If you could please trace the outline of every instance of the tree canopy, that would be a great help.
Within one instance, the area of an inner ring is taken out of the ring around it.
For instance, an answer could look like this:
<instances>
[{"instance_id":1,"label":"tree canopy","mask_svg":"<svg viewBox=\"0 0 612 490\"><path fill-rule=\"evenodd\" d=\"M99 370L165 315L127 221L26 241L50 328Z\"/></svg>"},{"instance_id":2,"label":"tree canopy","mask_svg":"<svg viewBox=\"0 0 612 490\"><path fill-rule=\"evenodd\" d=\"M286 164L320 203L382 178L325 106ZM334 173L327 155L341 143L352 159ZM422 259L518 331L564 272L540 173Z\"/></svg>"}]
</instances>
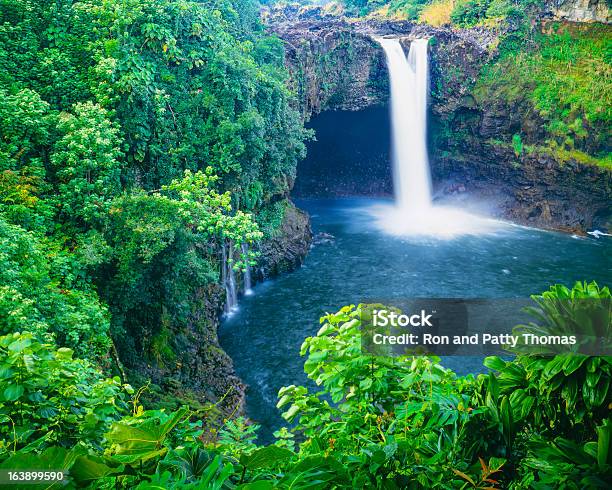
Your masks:
<instances>
[{"instance_id":1,"label":"tree canopy","mask_svg":"<svg viewBox=\"0 0 612 490\"><path fill-rule=\"evenodd\" d=\"M155 336L162 312L169 312L170 325L178 328L185 319L175 307L198 288L218 280L220 245L230 240L235 247L260 238L254 214L267 215L267 207L284 198L295 175L296 162L304 153L305 131L286 83L282 42L264 33L258 19L257 4L248 0L227 1L139 0L72 1L3 0L0 12L0 212L4 240L12 245L3 254L17 272L4 283L3 295L11 298L10 311L38 311L40 328L83 355L100 356L109 344L104 335L139 337L145 331ZM29 255L17 247L20 243L33 249ZM173 281L179 269L185 273L182 281Z\"/></svg>"}]
</instances>

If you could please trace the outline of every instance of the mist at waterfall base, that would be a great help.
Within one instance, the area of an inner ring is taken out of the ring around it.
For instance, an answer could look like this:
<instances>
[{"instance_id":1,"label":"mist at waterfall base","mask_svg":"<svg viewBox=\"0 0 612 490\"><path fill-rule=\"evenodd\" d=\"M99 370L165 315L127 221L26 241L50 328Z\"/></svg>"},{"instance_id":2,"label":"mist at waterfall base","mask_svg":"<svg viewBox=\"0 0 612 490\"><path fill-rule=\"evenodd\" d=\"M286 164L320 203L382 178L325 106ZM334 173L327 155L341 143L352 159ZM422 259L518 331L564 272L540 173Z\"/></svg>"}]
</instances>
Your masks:
<instances>
[{"instance_id":1,"label":"mist at waterfall base","mask_svg":"<svg viewBox=\"0 0 612 490\"><path fill-rule=\"evenodd\" d=\"M385 52L390 79L391 95L391 117L393 160L393 176L395 203L371 206L369 210L379 227L385 232L396 235L431 235L450 238L464 234L479 234L495 232L501 224L495 220L474 215L453 207L432 204L431 180L427 148L427 105L429 76L428 59L428 39L418 39L411 42L409 53L407 58L398 39L377 38Z\"/></svg>"}]
</instances>

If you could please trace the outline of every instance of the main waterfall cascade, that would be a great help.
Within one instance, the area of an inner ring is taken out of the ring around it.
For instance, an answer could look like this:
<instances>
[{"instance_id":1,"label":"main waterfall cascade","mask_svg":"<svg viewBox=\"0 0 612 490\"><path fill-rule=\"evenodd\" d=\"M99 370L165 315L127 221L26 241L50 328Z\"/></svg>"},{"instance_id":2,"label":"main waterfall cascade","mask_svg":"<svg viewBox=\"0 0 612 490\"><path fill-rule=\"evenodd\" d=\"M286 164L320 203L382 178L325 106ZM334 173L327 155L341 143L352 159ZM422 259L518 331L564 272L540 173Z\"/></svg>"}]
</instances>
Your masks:
<instances>
[{"instance_id":1,"label":"main waterfall cascade","mask_svg":"<svg viewBox=\"0 0 612 490\"><path fill-rule=\"evenodd\" d=\"M377 40L385 51L390 79L393 158L393 170L395 205L378 204L363 210L369 215L373 215L377 226L387 233L404 236L433 236L445 238L465 234L480 234L499 228L500 223L491 219L481 218L451 207L432 205L432 190L427 147L427 107L429 76L428 39L415 39L411 43L407 58L398 38L378 38ZM237 310L239 294L236 273L233 266L235 255L234 245L230 242L222 246L222 283L226 292L225 314L230 315ZM242 274L244 295L252 295L251 267L248 263L248 244L241 244L239 250L247 262Z\"/></svg>"},{"instance_id":2,"label":"main waterfall cascade","mask_svg":"<svg viewBox=\"0 0 612 490\"><path fill-rule=\"evenodd\" d=\"M421 39L412 42L407 60L399 39L381 39L380 42L387 56L390 79L392 104L391 109L392 127L394 189L397 206L408 215L424 213L431 205L431 188L426 141L428 74L427 40Z\"/></svg>"},{"instance_id":3,"label":"main waterfall cascade","mask_svg":"<svg viewBox=\"0 0 612 490\"><path fill-rule=\"evenodd\" d=\"M376 38L385 52L390 80L390 90L392 137L393 170L395 206L374 206L367 211L375 216L378 225L383 231L397 235L426 235L442 237L450 237L463 234L472 234L492 231L499 222L475 216L447 206L434 206L432 202L431 181L427 145L427 107L429 76L428 39L416 39L411 42L407 58L398 38Z\"/></svg>"}]
</instances>

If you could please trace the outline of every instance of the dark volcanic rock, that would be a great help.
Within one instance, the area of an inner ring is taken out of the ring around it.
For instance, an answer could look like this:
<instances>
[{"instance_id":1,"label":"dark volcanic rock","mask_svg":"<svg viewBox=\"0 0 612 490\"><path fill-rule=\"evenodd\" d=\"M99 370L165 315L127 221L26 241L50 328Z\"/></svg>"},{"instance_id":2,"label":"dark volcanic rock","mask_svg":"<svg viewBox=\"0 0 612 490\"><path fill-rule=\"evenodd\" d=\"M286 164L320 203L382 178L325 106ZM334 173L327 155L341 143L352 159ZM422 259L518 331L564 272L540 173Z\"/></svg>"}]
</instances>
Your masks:
<instances>
[{"instance_id":1,"label":"dark volcanic rock","mask_svg":"<svg viewBox=\"0 0 612 490\"><path fill-rule=\"evenodd\" d=\"M307 28L303 31L288 30L276 32L285 42L287 63L291 76L290 86L298 93L302 111L305 117L329 108L355 110L372 105L385 103L388 98L388 85L384 55L372 39L351 29L338 29L335 22L327 26L321 26L316 32Z\"/></svg>"},{"instance_id":2,"label":"dark volcanic rock","mask_svg":"<svg viewBox=\"0 0 612 490\"><path fill-rule=\"evenodd\" d=\"M543 228L581 233L594 228L605 229L610 216L610 197L612 193L612 172L602 168L569 163L561 165L548 155L526 155L518 159L512 150L489 143L483 143L481 148L475 145L467 148L477 148L476 153L465 153L462 161L452 156L438 156L436 163L433 167L434 179L439 181L449 179L465 186L467 192L495 201L499 206L497 216L522 224Z\"/></svg>"},{"instance_id":3,"label":"dark volcanic rock","mask_svg":"<svg viewBox=\"0 0 612 490\"><path fill-rule=\"evenodd\" d=\"M312 233L308 214L291 204L287 208L278 234L263 242L259 250L261 254L258 260L258 267L255 275L257 280L261 281L284 272L292 271L301 265L309 250L312 239Z\"/></svg>"},{"instance_id":4,"label":"dark volcanic rock","mask_svg":"<svg viewBox=\"0 0 612 490\"><path fill-rule=\"evenodd\" d=\"M224 290L216 283L199 289L188 303L189 311L187 320L182 328L173 328L169 337L164 340L166 350L163 356L149 355L148 362L143 358L129 366L129 378L143 385L149 379L152 384L151 393L145 392L145 396L157 403L162 400L164 405L179 405L189 401L194 409L194 403L216 403L222 417L235 413L243 413L245 386L235 374L232 361L219 345L217 332L225 298Z\"/></svg>"}]
</instances>

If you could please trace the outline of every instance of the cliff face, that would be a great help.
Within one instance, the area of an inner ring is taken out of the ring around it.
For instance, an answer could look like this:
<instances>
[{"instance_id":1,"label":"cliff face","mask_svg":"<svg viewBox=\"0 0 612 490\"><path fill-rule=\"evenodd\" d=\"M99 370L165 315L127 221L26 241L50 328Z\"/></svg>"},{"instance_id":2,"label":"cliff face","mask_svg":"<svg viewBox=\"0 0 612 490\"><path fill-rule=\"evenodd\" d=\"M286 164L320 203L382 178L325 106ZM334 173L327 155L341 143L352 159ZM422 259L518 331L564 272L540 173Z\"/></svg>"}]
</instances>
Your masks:
<instances>
[{"instance_id":1,"label":"cliff face","mask_svg":"<svg viewBox=\"0 0 612 490\"><path fill-rule=\"evenodd\" d=\"M548 229L579 233L594 229L607 230L610 225L610 200L612 196L612 173L602 168L582 165L571 161L562 165L549 155L535 154L517 158L512 150L487 141L477 141L465 142L465 150L461 157L441 149L436 152L432 169L434 179L442 183L440 191L448 195L466 191L495 204L498 215L517 223Z\"/></svg>"},{"instance_id":2,"label":"cliff face","mask_svg":"<svg viewBox=\"0 0 612 490\"><path fill-rule=\"evenodd\" d=\"M290 74L289 87L297 92L305 118L325 110L359 110L369 106L388 104L389 84L384 52L375 39L382 36L397 36L403 40L404 48L408 49L411 39L426 37L436 39L432 44L432 67L431 76L432 86L437 86L442 90L464 86L466 81L475 80L482 64L490 58L497 36L495 32L480 28L457 30L449 28L436 28L411 22L374 19L368 20L351 20L326 13L322 8L291 6L265 9L263 17L270 32L278 36L285 44L286 64ZM451 87L447 82L449 72L458 82Z\"/></svg>"},{"instance_id":3,"label":"cliff face","mask_svg":"<svg viewBox=\"0 0 612 490\"><path fill-rule=\"evenodd\" d=\"M385 103L388 98L388 82L384 54L372 38L359 32L344 20L332 18L303 19L299 17L283 17L270 27L284 41L286 53L286 61L290 74L290 88L298 94L302 112L305 118L328 109L357 110L367 106Z\"/></svg>"},{"instance_id":4,"label":"cliff face","mask_svg":"<svg viewBox=\"0 0 612 490\"><path fill-rule=\"evenodd\" d=\"M262 243L259 251L260 255L254 279L258 282L279 274L292 271L302 265L303 261L309 250L312 240L312 233L309 216L304 212L290 203L285 211L283 220L277 234Z\"/></svg>"},{"instance_id":5,"label":"cliff face","mask_svg":"<svg viewBox=\"0 0 612 490\"><path fill-rule=\"evenodd\" d=\"M465 32L470 39L463 43L436 34L432 52L431 147L433 180L440 182L451 181L468 191L496 201L499 215L516 222L538 227L575 232L583 232L594 228L609 229L611 225L612 171L608 168L581 162L574 157L557 155L541 146L549 136L545 130L546 122L529 100L528 92L516 98L509 98L494 91L479 92L477 81L482 68L496 56L495 39L481 50L474 49L471 39L473 34ZM597 150L588 137L582 142L585 151ZM516 145L511 144L516 135L521 136ZM527 141L533 150L525 151ZM443 192L449 189L442 185Z\"/></svg>"},{"instance_id":6,"label":"cliff face","mask_svg":"<svg viewBox=\"0 0 612 490\"><path fill-rule=\"evenodd\" d=\"M149 390L144 392L144 397L149 399L156 405L176 407L188 402L192 407L197 408L199 404L216 404L216 411L208 412L214 425L214 417L226 417L233 412L242 413L244 404L244 395L245 387L239 378L235 375L231 358L220 348L217 333L225 299L225 292L218 284L211 284L197 289L184 305L188 310L186 320L180 327L175 325L165 325L167 334L163 339L163 353L155 355L141 355L132 360L126 367L129 380L137 385L146 385L150 381ZM151 335L144 331L143 337Z\"/></svg>"},{"instance_id":7,"label":"cliff face","mask_svg":"<svg viewBox=\"0 0 612 490\"><path fill-rule=\"evenodd\" d=\"M609 23L611 19L608 4L608 0L550 0L546 2L545 14L554 19L578 22L596 22Z\"/></svg>"},{"instance_id":8,"label":"cliff face","mask_svg":"<svg viewBox=\"0 0 612 490\"><path fill-rule=\"evenodd\" d=\"M550 155L536 152L518 155L509 143L519 131L529 142L543 139L543 122L527 103L510 105L500 97L480 101L474 92L475 84L484 65L494 59L500 32L483 28L453 29L449 27L435 28L404 21L364 20L351 22L325 14L316 9L296 9L291 12L279 11L269 16L269 28L287 43L286 62L292 75L291 83L300 96L305 117L325 110L348 109L355 110L388 103L388 77L383 53L373 37L389 35L400 37L406 50L413 38L431 38L430 152L433 178L439 193L456 193L457 189L495 199L499 216L534 226L572 231L583 231L598 227L602 229L608 226L612 196L612 174L609 169L579 163L573 160L561 161ZM308 194L302 185L301 195Z\"/></svg>"}]
</instances>

